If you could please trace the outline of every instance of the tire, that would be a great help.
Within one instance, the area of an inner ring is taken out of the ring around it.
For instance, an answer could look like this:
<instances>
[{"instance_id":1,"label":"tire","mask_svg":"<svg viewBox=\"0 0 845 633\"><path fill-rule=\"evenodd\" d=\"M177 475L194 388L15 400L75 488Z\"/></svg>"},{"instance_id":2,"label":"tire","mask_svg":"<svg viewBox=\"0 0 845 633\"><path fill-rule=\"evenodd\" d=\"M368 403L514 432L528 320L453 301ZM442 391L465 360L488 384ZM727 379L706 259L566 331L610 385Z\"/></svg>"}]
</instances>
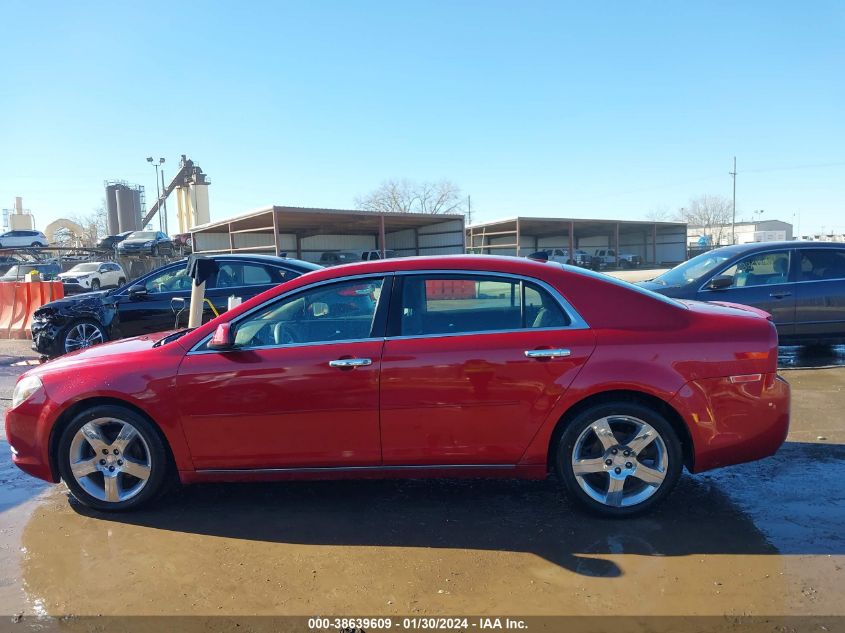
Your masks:
<instances>
[{"instance_id":1,"label":"tire","mask_svg":"<svg viewBox=\"0 0 845 633\"><path fill-rule=\"evenodd\" d=\"M162 491L168 471L167 450L159 433L151 422L131 409L116 405L100 405L91 407L77 415L63 431L58 443L56 461L60 475L74 497L85 506L102 511L124 511L137 508L150 501Z\"/></svg>"},{"instance_id":2,"label":"tire","mask_svg":"<svg viewBox=\"0 0 845 633\"><path fill-rule=\"evenodd\" d=\"M118 280L117 287L122 287L124 284L125 286L126 281L125 277L120 277Z\"/></svg>"},{"instance_id":3,"label":"tire","mask_svg":"<svg viewBox=\"0 0 845 633\"><path fill-rule=\"evenodd\" d=\"M101 286L100 281L97 279L93 279L91 285L91 290L94 291L99 291Z\"/></svg>"},{"instance_id":4,"label":"tire","mask_svg":"<svg viewBox=\"0 0 845 633\"><path fill-rule=\"evenodd\" d=\"M91 319L82 319L71 322L63 331L59 338L57 346L59 355L82 349L106 342L109 340L108 336L103 326L99 323Z\"/></svg>"},{"instance_id":5,"label":"tire","mask_svg":"<svg viewBox=\"0 0 845 633\"><path fill-rule=\"evenodd\" d=\"M151 249L151 256L155 257L159 255L159 249L157 245L153 245Z\"/></svg>"},{"instance_id":6,"label":"tire","mask_svg":"<svg viewBox=\"0 0 845 633\"><path fill-rule=\"evenodd\" d=\"M631 263L627 260L621 259L623 260L619 260L619 265L618 267L623 270L631 268Z\"/></svg>"},{"instance_id":7,"label":"tire","mask_svg":"<svg viewBox=\"0 0 845 633\"><path fill-rule=\"evenodd\" d=\"M635 516L647 512L662 502L675 486L682 470L683 455L680 442L672 426L659 412L648 406L635 402L620 400L599 404L581 412L569 423L559 440L554 460L555 470L568 495L582 507L598 515L615 518ZM641 432L649 433L650 439L644 443L634 439ZM621 486L621 490L611 493L610 482ZM573 462L575 459L582 462L577 476ZM624 455L636 443L630 455ZM605 434L608 428L611 432L610 438Z\"/></svg>"},{"instance_id":8,"label":"tire","mask_svg":"<svg viewBox=\"0 0 845 633\"><path fill-rule=\"evenodd\" d=\"M38 242L33 242L31 245L31 247L36 248L41 248L42 246L43 245Z\"/></svg>"}]
</instances>

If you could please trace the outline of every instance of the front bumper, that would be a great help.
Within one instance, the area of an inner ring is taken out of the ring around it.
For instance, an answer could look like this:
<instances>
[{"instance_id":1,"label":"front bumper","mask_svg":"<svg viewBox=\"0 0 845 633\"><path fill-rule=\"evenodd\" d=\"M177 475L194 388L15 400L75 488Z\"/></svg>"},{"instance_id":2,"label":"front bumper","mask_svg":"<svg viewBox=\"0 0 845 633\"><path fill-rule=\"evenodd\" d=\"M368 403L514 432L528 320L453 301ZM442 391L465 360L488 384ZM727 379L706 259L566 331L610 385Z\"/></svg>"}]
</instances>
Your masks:
<instances>
[{"instance_id":1,"label":"front bumper","mask_svg":"<svg viewBox=\"0 0 845 633\"><path fill-rule=\"evenodd\" d=\"M760 381L733 383L729 377L700 379L688 382L669 403L686 418L694 449L692 472L701 472L715 468L757 460L774 454L785 441L789 429L791 393L789 384L774 372L763 375Z\"/></svg>"},{"instance_id":2,"label":"front bumper","mask_svg":"<svg viewBox=\"0 0 845 633\"><path fill-rule=\"evenodd\" d=\"M20 469L33 476L56 484L60 480L50 461L49 453L50 433L53 424L56 407L42 389L16 408L7 410L5 418L6 437L12 450L12 461Z\"/></svg>"}]
</instances>

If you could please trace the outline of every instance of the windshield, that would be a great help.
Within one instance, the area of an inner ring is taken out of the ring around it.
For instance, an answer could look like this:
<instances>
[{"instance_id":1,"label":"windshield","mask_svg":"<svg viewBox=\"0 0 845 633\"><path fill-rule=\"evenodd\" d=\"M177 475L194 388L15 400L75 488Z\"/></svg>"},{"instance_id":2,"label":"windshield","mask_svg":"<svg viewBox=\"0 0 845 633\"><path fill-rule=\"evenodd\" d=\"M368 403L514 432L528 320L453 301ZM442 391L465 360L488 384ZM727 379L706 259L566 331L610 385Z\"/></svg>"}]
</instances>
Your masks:
<instances>
[{"instance_id":1,"label":"windshield","mask_svg":"<svg viewBox=\"0 0 845 633\"><path fill-rule=\"evenodd\" d=\"M127 239L156 239L156 232L135 232L130 234Z\"/></svg>"},{"instance_id":2,"label":"windshield","mask_svg":"<svg viewBox=\"0 0 845 633\"><path fill-rule=\"evenodd\" d=\"M732 257L734 253L711 251L699 255L656 277L653 281L662 285L679 287L691 283L714 270L723 263Z\"/></svg>"},{"instance_id":3,"label":"windshield","mask_svg":"<svg viewBox=\"0 0 845 633\"><path fill-rule=\"evenodd\" d=\"M69 273L90 272L98 270L99 264L97 263L83 263L75 266L68 271Z\"/></svg>"}]
</instances>

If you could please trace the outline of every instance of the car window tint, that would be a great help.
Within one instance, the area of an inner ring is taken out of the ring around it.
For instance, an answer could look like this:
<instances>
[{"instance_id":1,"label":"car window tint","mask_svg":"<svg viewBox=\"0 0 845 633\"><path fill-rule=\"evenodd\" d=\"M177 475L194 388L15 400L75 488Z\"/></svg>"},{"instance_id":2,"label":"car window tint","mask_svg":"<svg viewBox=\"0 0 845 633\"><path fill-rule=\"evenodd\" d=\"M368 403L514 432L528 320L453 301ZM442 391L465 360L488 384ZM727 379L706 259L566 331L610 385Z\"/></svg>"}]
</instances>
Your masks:
<instances>
[{"instance_id":1,"label":"car window tint","mask_svg":"<svg viewBox=\"0 0 845 633\"><path fill-rule=\"evenodd\" d=\"M789 276L789 251L778 251L751 255L741 260L723 272L722 275L731 277L733 281L730 287L746 287L787 283Z\"/></svg>"},{"instance_id":2,"label":"car window tint","mask_svg":"<svg viewBox=\"0 0 845 633\"><path fill-rule=\"evenodd\" d=\"M277 301L236 324L235 345L242 347L255 347L365 339L371 336L372 325L384 279L374 279L346 281L320 286Z\"/></svg>"},{"instance_id":3,"label":"car window tint","mask_svg":"<svg viewBox=\"0 0 845 633\"><path fill-rule=\"evenodd\" d=\"M801 266L799 281L813 281L845 278L845 250L820 249L816 250L799 250Z\"/></svg>"},{"instance_id":4,"label":"car window tint","mask_svg":"<svg viewBox=\"0 0 845 633\"><path fill-rule=\"evenodd\" d=\"M528 328L566 326L569 322L559 305L541 288L532 284L523 284L522 280L497 277L449 275L426 276L418 275L405 277L403 288L402 316L400 334L407 336L509 330Z\"/></svg>"},{"instance_id":5,"label":"car window tint","mask_svg":"<svg viewBox=\"0 0 845 633\"><path fill-rule=\"evenodd\" d=\"M216 279L216 288L236 287L254 285L271 284L275 281L264 266L255 264L248 264L240 262L229 262L219 266L219 268Z\"/></svg>"},{"instance_id":6,"label":"car window tint","mask_svg":"<svg viewBox=\"0 0 845 633\"><path fill-rule=\"evenodd\" d=\"M148 293L159 293L185 291L190 291L192 280L188 275L187 268L183 266L171 268L151 277L143 283Z\"/></svg>"}]
</instances>

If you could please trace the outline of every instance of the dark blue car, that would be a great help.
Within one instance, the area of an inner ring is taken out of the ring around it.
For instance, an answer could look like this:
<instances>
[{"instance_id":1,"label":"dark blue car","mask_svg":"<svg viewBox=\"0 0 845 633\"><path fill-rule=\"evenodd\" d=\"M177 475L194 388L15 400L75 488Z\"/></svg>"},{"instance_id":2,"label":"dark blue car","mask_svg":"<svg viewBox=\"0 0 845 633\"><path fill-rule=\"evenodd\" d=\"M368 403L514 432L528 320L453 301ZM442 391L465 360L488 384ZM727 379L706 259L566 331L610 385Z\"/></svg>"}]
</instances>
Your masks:
<instances>
[{"instance_id":1,"label":"dark blue car","mask_svg":"<svg viewBox=\"0 0 845 633\"><path fill-rule=\"evenodd\" d=\"M638 285L673 298L731 302L753 306L770 313L777 327L781 344L828 344L845 343L845 243L804 242L795 241L745 244L719 248L699 255L651 280Z\"/></svg>"}]
</instances>

